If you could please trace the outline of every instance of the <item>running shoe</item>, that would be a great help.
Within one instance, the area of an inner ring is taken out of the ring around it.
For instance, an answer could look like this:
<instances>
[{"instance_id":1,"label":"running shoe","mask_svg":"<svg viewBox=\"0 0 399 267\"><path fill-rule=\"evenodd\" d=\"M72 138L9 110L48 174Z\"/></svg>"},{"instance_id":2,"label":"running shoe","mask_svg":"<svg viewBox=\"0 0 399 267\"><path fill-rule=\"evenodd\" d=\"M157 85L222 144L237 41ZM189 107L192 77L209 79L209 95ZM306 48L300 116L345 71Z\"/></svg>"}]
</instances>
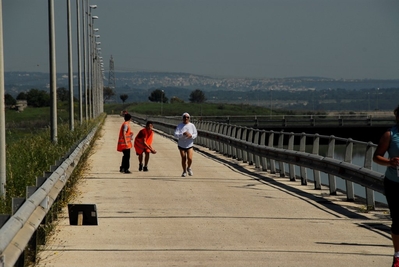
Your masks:
<instances>
[{"instance_id":1,"label":"running shoe","mask_svg":"<svg viewBox=\"0 0 399 267\"><path fill-rule=\"evenodd\" d=\"M185 173L187 172L183 172L181 176L184 177L186 177L187 174Z\"/></svg>"},{"instance_id":2,"label":"running shoe","mask_svg":"<svg viewBox=\"0 0 399 267\"><path fill-rule=\"evenodd\" d=\"M193 174L192 170L193 169L189 168L187 170L189 176L192 176Z\"/></svg>"},{"instance_id":3,"label":"running shoe","mask_svg":"<svg viewBox=\"0 0 399 267\"><path fill-rule=\"evenodd\" d=\"M393 262L392 267L399 267L399 258L394 256L393 258Z\"/></svg>"},{"instance_id":4,"label":"running shoe","mask_svg":"<svg viewBox=\"0 0 399 267\"><path fill-rule=\"evenodd\" d=\"M143 169L144 172L147 172L148 171L148 167L146 166L144 166Z\"/></svg>"},{"instance_id":5,"label":"running shoe","mask_svg":"<svg viewBox=\"0 0 399 267\"><path fill-rule=\"evenodd\" d=\"M137 170L142 171L143 169L143 164L139 164L139 169Z\"/></svg>"}]
</instances>

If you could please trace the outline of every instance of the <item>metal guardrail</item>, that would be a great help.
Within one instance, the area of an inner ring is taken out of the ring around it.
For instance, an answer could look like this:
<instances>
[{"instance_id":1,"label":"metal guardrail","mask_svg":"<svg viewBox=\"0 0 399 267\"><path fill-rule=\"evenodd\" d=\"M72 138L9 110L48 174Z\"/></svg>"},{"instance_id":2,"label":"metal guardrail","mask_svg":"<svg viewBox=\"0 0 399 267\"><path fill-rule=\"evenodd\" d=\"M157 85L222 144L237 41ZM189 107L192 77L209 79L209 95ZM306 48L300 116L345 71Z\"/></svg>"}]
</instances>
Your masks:
<instances>
[{"instance_id":1,"label":"metal guardrail","mask_svg":"<svg viewBox=\"0 0 399 267\"><path fill-rule=\"evenodd\" d=\"M281 177L288 176L290 180L294 181L299 178L303 186L308 184L307 170L313 171L314 189L318 190L322 187L320 172L326 173L328 177L328 187L331 195L336 195L338 190L336 180L336 176L345 180L345 191L348 201L355 201L354 183L365 187L366 204L368 209L375 209L375 200L374 191L384 194L383 183L384 175L372 170L372 158L376 145L370 142L363 142L339 137L314 134L278 132L254 129L230 124L207 121L194 121L198 131L197 144L207 147L222 154L250 164L255 164L255 167L271 173L279 173ZM153 120L155 127L172 137L176 126L181 120L175 117L164 118L156 117L143 117L135 114L133 119L144 124L146 120ZM364 162L363 166L352 164L352 159L354 151L354 146L363 148L364 154ZM337 142L345 145L344 160L334 159L335 146ZM320 139L326 139L328 144L325 157L320 153ZM311 152L306 152L306 144L311 140ZM295 166L299 167L300 175L296 175Z\"/></svg>"},{"instance_id":2,"label":"metal guardrail","mask_svg":"<svg viewBox=\"0 0 399 267\"><path fill-rule=\"evenodd\" d=\"M40 186L34 188L34 190L30 186L27 191L32 193L0 229L0 267L9 267L14 266L25 249L32 236L40 225L61 191L84 152L87 148L96 132L98 127L95 127L84 140L77 145L63 160L58 167L56 167L48 178L46 178Z\"/></svg>"},{"instance_id":3,"label":"metal guardrail","mask_svg":"<svg viewBox=\"0 0 399 267\"><path fill-rule=\"evenodd\" d=\"M205 116L195 117L199 121L209 121L234 125L238 125L248 127L262 128L285 127L302 127L340 127L350 125L351 127L364 126L382 126L391 125L394 121L392 115L387 115L356 114L352 115L264 115L242 116Z\"/></svg>"},{"instance_id":4,"label":"metal guardrail","mask_svg":"<svg viewBox=\"0 0 399 267\"><path fill-rule=\"evenodd\" d=\"M300 166L300 174L301 184L306 185L308 180L306 169L313 170L315 189L321 189L320 171L328 174L330 194L337 194L335 176L346 180L346 194L348 200L355 200L353 182L366 187L366 199L367 207L372 210L375 206L374 191L383 193L383 175L370 169L371 165L374 144L331 136L312 135L304 133L300 134L260 130L223 123L204 121L195 121L199 134L196 143L227 156L253 164L258 168L273 173L279 172L281 177L289 176L290 180L295 180L297 177L294 166ZM97 126L53 171L43 182L40 186L34 188L30 187L27 191L32 193L0 229L0 267L13 267L25 249L29 241L41 223L62 189L97 130ZM173 137L175 127L180 121L180 117L161 118L157 117L151 118L134 115L133 119L142 124L151 119L156 124L156 128ZM364 166L358 166L351 163L354 144L366 146ZM345 160L341 161L333 158L336 140L346 143ZM329 142L327 156L319 156L319 146L320 138L327 138ZM313 149L311 153L305 152L306 138L313 138ZM277 137L277 147L275 147L275 137ZM298 145L294 142L299 139ZM295 146L300 148L294 151ZM288 164L288 173L285 169Z\"/></svg>"}]
</instances>

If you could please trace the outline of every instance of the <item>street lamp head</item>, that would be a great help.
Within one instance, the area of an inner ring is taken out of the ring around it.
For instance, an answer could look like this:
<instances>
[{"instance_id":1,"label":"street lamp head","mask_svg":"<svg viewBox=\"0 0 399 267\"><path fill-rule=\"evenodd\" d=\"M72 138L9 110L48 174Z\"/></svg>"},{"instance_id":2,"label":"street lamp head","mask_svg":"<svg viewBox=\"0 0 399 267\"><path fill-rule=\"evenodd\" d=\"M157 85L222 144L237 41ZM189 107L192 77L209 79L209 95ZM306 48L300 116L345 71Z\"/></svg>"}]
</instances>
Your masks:
<instances>
[{"instance_id":1,"label":"street lamp head","mask_svg":"<svg viewBox=\"0 0 399 267\"><path fill-rule=\"evenodd\" d=\"M90 5L89 7L92 9L96 9L97 7L97 5Z\"/></svg>"},{"instance_id":2,"label":"street lamp head","mask_svg":"<svg viewBox=\"0 0 399 267\"><path fill-rule=\"evenodd\" d=\"M92 19L98 19L100 17L96 16L92 16Z\"/></svg>"},{"instance_id":3,"label":"street lamp head","mask_svg":"<svg viewBox=\"0 0 399 267\"><path fill-rule=\"evenodd\" d=\"M95 35L95 38L100 38L100 35Z\"/></svg>"}]
</instances>

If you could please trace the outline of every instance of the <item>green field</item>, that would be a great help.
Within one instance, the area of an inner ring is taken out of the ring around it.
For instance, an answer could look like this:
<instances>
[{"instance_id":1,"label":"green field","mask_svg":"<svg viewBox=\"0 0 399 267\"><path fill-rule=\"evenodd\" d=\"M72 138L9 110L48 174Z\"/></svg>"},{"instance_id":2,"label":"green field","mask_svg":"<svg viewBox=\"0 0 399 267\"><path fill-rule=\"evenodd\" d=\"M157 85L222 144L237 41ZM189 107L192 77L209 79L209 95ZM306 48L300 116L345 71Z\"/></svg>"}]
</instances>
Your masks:
<instances>
[{"instance_id":1,"label":"green field","mask_svg":"<svg viewBox=\"0 0 399 267\"><path fill-rule=\"evenodd\" d=\"M184 112L188 112L192 116L198 117L205 116L230 116L263 115L270 115L271 111L269 109L261 107L242 104L236 104L196 103L172 103L174 104L166 103L155 103L150 102L146 103L139 103L117 104L106 104L104 107L104 111L108 114L119 114L122 110L126 110L130 113L136 113L148 115L178 116L179 116ZM277 111L272 110L274 115L281 114L289 114L290 112L275 110Z\"/></svg>"}]
</instances>

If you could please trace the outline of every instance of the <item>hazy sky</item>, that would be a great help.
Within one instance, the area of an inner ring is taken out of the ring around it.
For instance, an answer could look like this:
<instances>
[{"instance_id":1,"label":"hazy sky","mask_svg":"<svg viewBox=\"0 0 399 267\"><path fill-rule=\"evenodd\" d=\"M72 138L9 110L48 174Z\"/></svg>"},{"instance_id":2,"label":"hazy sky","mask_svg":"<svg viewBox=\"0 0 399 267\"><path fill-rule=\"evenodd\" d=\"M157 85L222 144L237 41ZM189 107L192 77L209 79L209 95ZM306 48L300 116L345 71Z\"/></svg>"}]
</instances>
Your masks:
<instances>
[{"instance_id":1,"label":"hazy sky","mask_svg":"<svg viewBox=\"0 0 399 267\"><path fill-rule=\"evenodd\" d=\"M300 76L319 76L333 78L358 78L399 79L399 0L90 0L89 4L95 4L99 7L91 12L99 18L94 23L99 32L106 76L108 72L110 55L114 57L115 71L147 71L182 72L215 76L233 77L278 78ZM3 33L6 71L34 71L49 72L48 0L3 0ZM66 0L55 0L56 26L57 72L67 72L67 47ZM71 0L73 40L74 72L77 72L76 43L76 0Z\"/></svg>"}]
</instances>

